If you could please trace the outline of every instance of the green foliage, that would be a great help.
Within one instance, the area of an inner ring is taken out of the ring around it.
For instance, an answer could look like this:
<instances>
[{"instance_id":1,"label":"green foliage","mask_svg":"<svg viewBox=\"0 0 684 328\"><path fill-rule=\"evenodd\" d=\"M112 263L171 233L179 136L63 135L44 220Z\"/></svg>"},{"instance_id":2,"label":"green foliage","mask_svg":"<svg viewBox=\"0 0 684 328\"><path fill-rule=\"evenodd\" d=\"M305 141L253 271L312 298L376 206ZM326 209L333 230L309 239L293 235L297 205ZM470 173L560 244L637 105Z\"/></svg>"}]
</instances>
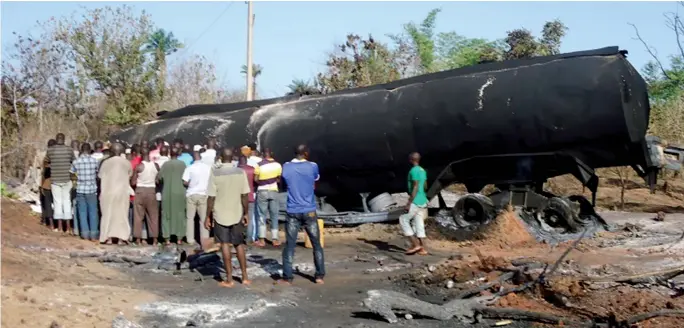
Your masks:
<instances>
[{"instance_id":1,"label":"green foliage","mask_svg":"<svg viewBox=\"0 0 684 328\"><path fill-rule=\"evenodd\" d=\"M542 38L536 39L528 29L517 29L507 32L507 36L504 40L508 47L504 54L504 58L508 60L559 54L562 39L567 32L568 28L560 20L556 20L545 23L542 32Z\"/></svg>"},{"instance_id":2,"label":"green foliage","mask_svg":"<svg viewBox=\"0 0 684 328\"><path fill-rule=\"evenodd\" d=\"M156 83L157 92L160 99L164 99L164 96L166 88L166 73L167 69L166 62L166 57L174 53L179 49L185 46L175 38L173 32L168 32L160 28L149 35L145 43L145 52L152 54L154 59L154 68L157 72Z\"/></svg>"},{"instance_id":3,"label":"green foliage","mask_svg":"<svg viewBox=\"0 0 684 328\"><path fill-rule=\"evenodd\" d=\"M7 187L5 183L0 183L0 193L3 198L17 199L18 197L18 195L12 192L8 191Z\"/></svg>"},{"instance_id":4,"label":"green foliage","mask_svg":"<svg viewBox=\"0 0 684 328\"><path fill-rule=\"evenodd\" d=\"M308 81L299 79L295 79L288 87L290 90L286 95L311 95L320 94L321 92L315 85L315 84Z\"/></svg>"},{"instance_id":5,"label":"green foliage","mask_svg":"<svg viewBox=\"0 0 684 328\"><path fill-rule=\"evenodd\" d=\"M261 75L263 71L263 67L261 65L253 63L252 66L252 76L253 78L252 83L252 87L254 98L255 99L257 99L257 78ZM247 65L242 65L241 68L241 74L245 75L246 77L247 73Z\"/></svg>"},{"instance_id":6,"label":"green foliage","mask_svg":"<svg viewBox=\"0 0 684 328\"><path fill-rule=\"evenodd\" d=\"M345 43L338 46L338 51L329 55L326 63L327 71L318 74L316 81L322 93L327 93L351 88L362 87L389 82L401 77L401 69L398 63L398 57L397 53L389 49L387 45L378 42L371 36L365 39L355 34L349 34Z\"/></svg>"},{"instance_id":7,"label":"green foliage","mask_svg":"<svg viewBox=\"0 0 684 328\"><path fill-rule=\"evenodd\" d=\"M328 56L326 71L318 74L316 81L322 93L389 82L401 78L500 60L526 58L537 56L559 54L561 42L567 31L567 27L558 20L548 22L544 25L541 38L537 39L527 30L521 29L510 31L504 40L489 40L481 38L470 38L460 35L456 31L436 33L436 21L441 9L432 9L419 24L410 22L402 26L402 33L389 35L394 44L390 46L378 42L371 37L363 39L354 34L348 35L345 43L338 46L338 51Z\"/></svg>"},{"instance_id":8,"label":"green foliage","mask_svg":"<svg viewBox=\"0 0 684 328\"><path fill-rule=\"evenodd\" d=\"M82 74L94 85L95 89L106 96L107 102L105 119L108 124L125 125L138 123L150 115L149 110L155 95L153 83L155 72L146 60L144 47L149 41L152 24L148 15L144 13L136 15L129 6L125 6L115 8L109 7L87 10L80 21L64 19L57 26L57 38L69 46L71 58L77 67L82 68Z\"/></svg>"}]
</instances>

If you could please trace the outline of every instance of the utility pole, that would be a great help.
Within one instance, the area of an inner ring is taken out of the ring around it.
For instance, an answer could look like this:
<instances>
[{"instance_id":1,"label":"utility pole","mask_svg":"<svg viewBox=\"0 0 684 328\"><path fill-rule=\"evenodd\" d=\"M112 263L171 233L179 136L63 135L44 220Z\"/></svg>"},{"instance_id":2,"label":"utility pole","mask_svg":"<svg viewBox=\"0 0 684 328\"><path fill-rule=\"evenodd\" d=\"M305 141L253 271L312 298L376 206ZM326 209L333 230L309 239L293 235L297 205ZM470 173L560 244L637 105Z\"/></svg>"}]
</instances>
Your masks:
<instances>
[{"instance_id":1,"label":"utility pole","mask_svg":"<svg viewBox=\"0 0 684 328\"><path fill-rule=\"evenodd\" d=\"M247 87L246 85L247 90L246 101L252 101L254 97L253 82L253 75L252 52L252 43L253 29L254 17L253 12L252 1L245 1L248 7L247 46L246 81Z\"/></svg>"}]
</instances>

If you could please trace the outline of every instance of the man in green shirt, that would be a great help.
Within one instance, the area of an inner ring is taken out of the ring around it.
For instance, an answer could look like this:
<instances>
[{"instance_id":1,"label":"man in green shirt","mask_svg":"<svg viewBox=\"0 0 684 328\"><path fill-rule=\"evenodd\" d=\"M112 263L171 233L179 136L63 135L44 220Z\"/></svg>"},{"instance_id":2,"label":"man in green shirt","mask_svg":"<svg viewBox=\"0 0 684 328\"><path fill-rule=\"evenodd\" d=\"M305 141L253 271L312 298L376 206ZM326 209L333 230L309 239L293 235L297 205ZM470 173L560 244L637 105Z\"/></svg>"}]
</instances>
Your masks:
<instances>
[{"instance_id":1,"label":"man in green shirt","mask_svg":"<svg viewBox=\"0 0 684 328\"><path fill-rule=\"evenodd\" d=\"M407 213L400 216L400 224L404 234L409 240L411 244L411 248L405 252L409 255L417 254L424 255L428 254L425 248L425 239L426 237L424 225L424 221L427 217L427 208L428 200L425 192L427 176L426 171L419 165L420 159L420 154L416 152L409 154L409 161L412 167L408 175L408 191L410 196L406 208Z\"/></svg>"}]
</instances>

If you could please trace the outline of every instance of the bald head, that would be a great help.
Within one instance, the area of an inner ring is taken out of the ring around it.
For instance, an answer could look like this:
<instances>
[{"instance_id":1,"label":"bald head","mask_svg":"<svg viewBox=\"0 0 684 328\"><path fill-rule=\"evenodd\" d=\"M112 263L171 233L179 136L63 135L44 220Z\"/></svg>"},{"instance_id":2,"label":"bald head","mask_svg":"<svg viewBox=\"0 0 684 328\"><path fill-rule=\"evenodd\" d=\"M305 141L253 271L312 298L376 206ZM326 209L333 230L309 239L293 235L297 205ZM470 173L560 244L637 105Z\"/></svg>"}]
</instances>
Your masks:
<instances>
[{"instance_id":1,"label":"bald head","mask_svg":"<svg viewBox=\"0 0 684 328\"><path fill-rule=\"evenodd\" d=\"M222 149L220 157L222 163L229 163L232 161L233 157L233 151L231 148L227 147L226 147Z\"/></svg>"},{"instance_id":2,"label":"bald head","mask_svg":"<svg viewBox=\"0 0 684 328\"><path fill-rule=\"evenodd\" d=\"M309 147L303 144L298 145L295 150L295 156L296 154L297 158L303 159L307 159L309 155Z\"/></svg>"},{"instance_id":3,"label":"bald head","mask_svg":"<svg viewBox=\"0 0 684 328\"><path fill-rule=\"evenodd\" d=\"M111 148L110 148L114 156L120 156L124 151L124 146L120 143L117 142L117 143L112 144Z\"/></svg>"},{"instance_id":4,"label":"bald head","mask_svg":"<svg viewBox=\"0 0 684 328\"><path fill-rule=\"evenodd\" d=\"M411 152L413 153L409 154L409 162L414 165L418 165L420 161L421 157L419 153L417 152Z\"/></svg>"}]
</instances>

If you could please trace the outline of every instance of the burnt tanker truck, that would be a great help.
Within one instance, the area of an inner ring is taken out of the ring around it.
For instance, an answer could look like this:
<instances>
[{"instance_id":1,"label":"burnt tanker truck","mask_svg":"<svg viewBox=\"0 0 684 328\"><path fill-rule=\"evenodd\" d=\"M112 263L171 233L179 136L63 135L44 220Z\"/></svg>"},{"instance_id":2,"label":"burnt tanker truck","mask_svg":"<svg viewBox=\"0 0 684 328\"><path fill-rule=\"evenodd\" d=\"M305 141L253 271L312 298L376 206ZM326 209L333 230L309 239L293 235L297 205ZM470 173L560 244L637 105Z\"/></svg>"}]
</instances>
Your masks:
<instances>
[{"instance_id":1,"label":"burnt tanker truck","mask_svg":"<svg viewBox=\"0 0 684 328\"><path fill-rule=\"evenodd\" d=\"M509 204L523 210L547 225L574 232L589 221L601 220L593 210L598 179L593 170L604 167L631 166L653 187L660 164L657 141L646 137L650 109L646 83L617 46L600 49L527 59L483 64L404 79L385 84L313 96L300 95L238 103L211 105L195 105L160 114L157 120L119 131L110 138L130 144L161 137L167 140L182 138L186 143L203 144L208 136L216 135L221 146L256 144L259 149L270 148L280 163L290 160L297 144L308 144L312 161L318 162L321 176L316 192L319 198L320 216L330 224L348 224L390 220L397 217L400 209L388 194L406 192L409 153L417 151L423 155L421 163L428 173L428 197L438 197L441 208L446 206L440 191L454 182L464 184L470 194L460 197L452 209L456 223L462 227L480 224L489 220L499 208ZM553 195L543 190L546 179L572 173L594 196L591 202L580 196ZM488 184L496 185L496 191L487 195L477 193Z\"/></svg>"}]
</instances>

